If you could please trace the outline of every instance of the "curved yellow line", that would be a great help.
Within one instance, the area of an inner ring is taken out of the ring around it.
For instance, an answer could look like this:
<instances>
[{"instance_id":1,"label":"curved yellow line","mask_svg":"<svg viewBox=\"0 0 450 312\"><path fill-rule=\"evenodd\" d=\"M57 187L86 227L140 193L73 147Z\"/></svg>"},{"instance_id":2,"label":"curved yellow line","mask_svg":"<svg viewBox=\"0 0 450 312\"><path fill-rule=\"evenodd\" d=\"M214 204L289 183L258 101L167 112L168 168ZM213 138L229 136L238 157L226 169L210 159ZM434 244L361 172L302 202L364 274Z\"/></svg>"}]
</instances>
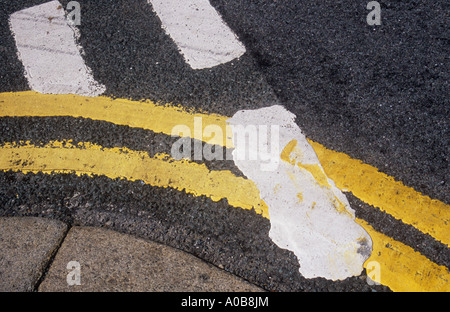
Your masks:
<instances>
[{"instance_id":1,"label":"curved yellow line","mask_svg":"<svg viewBox=\"0 0 450 312\"><path fill-rule=\"evenodd\" d=\"M264 217L269 218L267 207L260 197L259 192L252 181L237 177L228 171L211 171L204 166L184 160L176 161L163 153L150 158L146 152L135 151L125 148L107 148L91 143L82 143L74 144L69 141L55 141L43 146L34 146L28 142L10 143L5 144L0 150L0 171L12 170L26 172L39 172L50 173L73 172L78 175L86 174L91 175L104 175L111 178L124 178L132 181L141 180L150 185L162 187L169 187L198 196L207 196L214 200L227 199L230 205L246 209L253 209ZM374 230L371 226L361 219L355 220L366 229L373 241L373 253L364 266L374 261L380 265L380 278L379 282L395 291L450 291L450 275L447 268L436 264L404 244Z\"/></svg>"},{"instance_id":2,"label":"curved yellow line","mask_svg":"<svg viewBox=\"0 0 450 312\"><path fill-rule=\"evenodd\" d=\"M151 130L155 132L170 135L175 126L184 125L191 129L190 136L209 143L232 148L232 138L227 136L227 128L226 121L229 117L203 112L194 113L181 107L170 105L159 105L150 101L134 101L101 97L92 98L74 95L50 95L29 91L30 92L0 93L0 116L67 116L87 118ZM423 232L428 234L450 247L450 206L440 201L433 199L420 193L378 170L374 167L352 158L345 154L330 150L318 143L309 141L315 150L327 176L335 182L338 188L350 191L361 200L382 210L407 224L411 225ZM204 129L209 126L215 126L222 129L222 136L204 137ZM201 117L201 126L195 123L196 117ZM180 136L188 137L190 135L182 132Z\"/></svg>"},{"instance_id":3,"label":"curved yellow line","mask_svg":"<svg viewBox=\"0 0 450 312\"><path fill-rule=\"evenodd\" d=\"M152 158L145 153L123 149L107 149L91 143L82 143L76 146L69 142L53 142L43 147L36 147L29 144L6 144L0 151L0 170L18 170L26 172L64 172L73 171L77 174L97 174L115 178L119 177L131 180L142 180L151 185L176 188L198 196L203 195L208 196L214 200L227 199L230 205L247 209L253 208L268 219L268 208L260 198L257 188L251 181L236 177L231 172L210 171L204 166L185 161L175 161L167 155L158 155ZM67 116L87 118L151 130L155 132L171 135L173 127L184 124L193 130L191 136L222 146L233 148L231 137L218 137L206 138L201 135L207 126L212 125L220 127L225 135L228 117L200 112L194 113L179 107L168 105L159 105L150 101L142 102L101 97L91 98L73 95L45 95L34 92L0 93L0 116ZM340 189L350 191L361 200L382 210L428 234L449 246L450 241L450 206L419 193L375 168L343 154L327 149L318 143L310 141L317 154L326 174ZM434 263L407 246L375 231L364 221L356 219L371 235L374 242L374 249L368 261L378 261L381 266L381 283L397 291L449 291L449 273L447 268ZM195 117L202 117L202 127L195 129Z\"/></svg>"},{"instance_id":4,"label":"curved yellow line","mask_svg":"<svg viewBox=\"0 0 450 312\"><path fill-rule=\"evenodd\" d=\"M165 154L158 154L153 157L148 156L146 152L135 151L124 148L107 148L87 142L75 145L68 141L54 141L42 147L36 147L28 142L10 143L5 144L0 150L0 170L19 170L23 172L43 172L50 173L73 172L79 175L85 174L103 175L113 179L122 178L132 181L141 180L147 184L159 187L170 187L197 196L207 196L216 201L227 198L229 205L246 209L253 209L264 217L268 217L268 209L264 202L259 198L259 192L252 181L236 176L229 171L211 171L203 164L199 164L184 160L177 161Z\"/></svg>"}]
</instances>

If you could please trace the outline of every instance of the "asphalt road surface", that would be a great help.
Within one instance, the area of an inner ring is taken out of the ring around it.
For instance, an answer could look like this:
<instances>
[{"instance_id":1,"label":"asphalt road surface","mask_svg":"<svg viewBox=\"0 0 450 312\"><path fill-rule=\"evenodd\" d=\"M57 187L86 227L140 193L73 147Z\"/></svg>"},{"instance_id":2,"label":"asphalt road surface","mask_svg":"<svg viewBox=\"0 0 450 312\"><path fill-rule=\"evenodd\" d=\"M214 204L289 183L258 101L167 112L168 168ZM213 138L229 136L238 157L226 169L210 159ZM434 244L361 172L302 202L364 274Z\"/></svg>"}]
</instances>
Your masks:
<instances>
[{"instance_id":1,"label":"asphalt road surface","mask_svg":"<svg viewBox=\"0 0 450 312\"><path fill-rule=\"evenodd\" d=\"M441 235L450 237L446 218L450 201L448 166L449 138L449 52L448 4L444 1L419 2L381 1L381 26L368 26L366 2L340 1L210 0L212 5L246 48L246 52L238 58L210 68L194 69L186 62L173 39L163 30L160 19L146 0L81 1L81 21L77 43L83 50L82 56L96 81L105 86L103 97L134 101L150 100L163 106L170 103L188 112L230 117L240 110L255 109L280 104L296 115L296 122L308 139L321 144L328 150L345 154L375 168L424 196L439 202L441 215L434 216L443 222ZM40 147L65 148L54 143L71 140L70 145L82 144L85 151L91 148L86 142L110 151L118 148L141 152L151 159L170 152L177 138L148 127L132 126L132 112L122 112L130 121L112 122L109 113L103 118L75 113L22 113L18 103L18 114L6 113L7 93L21 94L32 89L28 83L9 22L9 16L15 12L48 2L0 0L0 112L0 141L4 150L17 143L36 146L36 150L9 167L2 167L0 173L0 216L39 216L58 219L74 225L90 225L109 228L166 244L186 251L270 291L388 291L398 289L387 282L378 285L368 282L366 269L360 275L337 281L320 278L305 278L299 272L299 263L294 253L275 244L269 237L270 221L255 209L238 209L230 197L214 198L205 193L190 191L186 187L149 183L142 179L106 173L81 174L72 168L54 167L60 171L53 173L29 164ZM343 189L357 216L388 241L392 240L402 246L399 250L390 243L383 243L386 248L404 255L408 252L419 254L433 276L448 278L449 244L413 222L376 207L354 192ZM248 180L231 160L215 161L200 159L195 164L223 174L229 172L240 181ZM423 289L431 289L436 282L423 280ZM417 209L426 215L428 207L419 203ZM406 266L405 272L413 276L421 274ZM104 162L109 163L115 154L111 152ZM440 290L450 289L446 279ZM69 1L59 1L64 9ZM231 153L228 146L223 153Z\"/></svg>"},{"instance_id":2,"label":"asphalt road surface","mask_svg":"<svg viewBox=\"0 0 450 312\"><path fill-rule=\"evenodd\" d=\"M260 69L284 105L297 115L297 121L308 137L371 164L419 191L448 203L450 199L448 167L449 130L448 121L449 117L448 26L448 3L441 1L422 3L415 1L380 1L382 20L381 26L369 26L366 21L368 2L342 1L220 1L212 0L213 4L223 13L225 19L245 43L257 61Z\"/></svg>"}]
</instances>

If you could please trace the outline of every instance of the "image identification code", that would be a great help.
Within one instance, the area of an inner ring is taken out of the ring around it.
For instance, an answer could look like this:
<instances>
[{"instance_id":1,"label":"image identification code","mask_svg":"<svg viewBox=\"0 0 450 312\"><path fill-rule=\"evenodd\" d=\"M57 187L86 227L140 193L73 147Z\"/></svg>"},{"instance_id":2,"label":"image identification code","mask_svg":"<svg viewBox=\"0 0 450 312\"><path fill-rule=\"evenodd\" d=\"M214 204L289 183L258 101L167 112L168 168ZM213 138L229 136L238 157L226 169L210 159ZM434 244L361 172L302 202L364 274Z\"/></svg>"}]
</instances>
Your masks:
<instances>
[{"instance_id":1,"label":"image identification code","mask_svg":"<svg viewBox=\"0 0 450 312\"><path fill-rule=\"evenodd\" d=\"M253 296L249 297L245 296L238 296L228 297L224 300L218 300L210 298L194 298L188 295L188 298L182 299L181 304L182 307L206 307L212 310L215 306L234 307L249 307L253 308L264 307L268 307L269 303L269 297Z\"/></svg>"}]
</instances>

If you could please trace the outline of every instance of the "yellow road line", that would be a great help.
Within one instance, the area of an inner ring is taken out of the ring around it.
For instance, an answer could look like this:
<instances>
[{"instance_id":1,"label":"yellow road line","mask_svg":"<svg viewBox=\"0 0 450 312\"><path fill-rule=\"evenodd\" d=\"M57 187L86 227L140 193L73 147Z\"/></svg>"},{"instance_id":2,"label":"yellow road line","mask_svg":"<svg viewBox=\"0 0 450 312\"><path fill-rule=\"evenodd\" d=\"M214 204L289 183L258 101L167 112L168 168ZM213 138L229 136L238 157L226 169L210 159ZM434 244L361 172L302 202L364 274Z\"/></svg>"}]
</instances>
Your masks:
<instances>
[{"instance_id":1,"label":"yellow road line","mask_svg":"<svg viewBox=\"0 0 450 312\"><path fill-rule=\"evenodd\" d=\"M388 286L391 290L400 292L404 291L411 292L446 292L450 291L450 276L449 271L446 267L435 264L419 253L414 251L412 248L385 235L376 231L368 224L364 220L359 219L355 220L366 230L371 237L373 242L373 252L364 265L368 271L367 265L374 261L380 264L380 271L379 282L384 285Z\"/></svg>"},{"instance_id":2,"label":"yellow road line","mask_svg":"<svg viewBox=\"0 0 450 312\"><path fill-rule=\"evenodd\" d=\"M349 190L357 197L366 203L379 208L396 218L415 227L421 231L427 233L448 246L450 246L450 206L442 202L421 194L420 193L389 176L379 171L374 167L352 158L345 154L329 150L318 143L310 141L328 177L333 180L338 188Z\"/></svg>"},{"instance_id":3,"label":"yellow road line","mask_svg":"<svg viewBox=\"0 0 450 312\"><path fill-rule=\"evenodd\" d=\"M171 134L173 127L180 125L185 125L194 130L191 136L220 146L233 147L231 138L222 138L215 136L211 138L203 137L201 132L209 125L215 125L222 129L223 134L227 133L226 121L229 117L204 113L193 113L182 108L168 105L162 106L149 101L142 102L119 99L114 100L106 97L91 98L73 95L46 95L35 92L0 93L0 116L65 116L80 117L106 121L117 124L148 129L158 133ZM317 143L310 141L317 154L328 177L335 181L338 188L350 191L361 200L380 209L430 235L450 247L450 206L442 202L421 194L388 176L380 172L376 168L351 158L347 155L330 150ZM202 117L202 129L195 129L194 117Z\"/></svg>"},{"instance_id":4,"label":"yellow road line","mask_svg":"<svg viewBox=\"0 0 450 312\"><path fill-rule=\"evenodd\" d=\"M75 145L68 141L54 141L42 147L33 146L29 142L15 143L7 143L0 150L0 170L12 170L26 172L66 172L73 171L77 174L104 175L113 178L122 178L130 180L142 180L149 185L174 188L198 196L204 195L216 200L224 198L228 200L230 205L247 209L253 208L265 217L269 218L267 207L259 196L259 192L252 181L237 177L228 171L211 171L204 166L186 161L175 161L167 155L157 155L151 159L146 152L133 151L125 148L106 148L90 143L80 143ZM381 283L396 291L450 291L450 275L447 268L436 264L411 248L376 231L363 220L357 219L358 223L366 229L374 242L372 255L366 263L374 260L381 264Z\"/></svg>"},{"instance_id":5,"label":"yellow road line","mask_svg":"<svg viewBox=\"0 0 450 312\"><path fill-rule=\"evenodd\" d=\"M10 116L15 117L35 116L39 117L62 116L81 117L110 122L115 124L146 129L158 133L171 135L173 128L178 125L185 125L194 130L194 117L202 117L202 127L192 133L192 137L201 138L205 128L210 125L219 125L222 129L226 129L226 117L213 114L199 113L193 113L180 107L169 105L159 105L150 101L141 102L122 99L113 99L105 97L97 97L93 98L75 95L62 95L42 94L31 91L22 92L0 93L0 117ZM202 138L212 144L216 144L221 146L232 145L231 138L226 140L217 136ZM181 136L189 136L185 134Z\"/></svg>"},{"instance_id":6,"label":"yellow road line","mask_svg":"<svg viewBox=\"0 0 450 312\"><path fill-rule=\"evenodd\" d=\"M150 185L161 187L169 187L198 196L206 195L215 201L227 198L229 205L246 209L252 209L266 217L268 213L268 209L264 202L260 199L258 190L252 181L236 176L229 171L211 171L203 164L198 164L185 160L177 161L165 154L158 154L154 157L149 157L146 152L133 151L126 148L107 148L87 142L74 145L69 141L54 141L42 147L36 147L28 142L12 143L5 144L0 150L0 170L19 170L25 172L44 172L49 173L74 172L79 175L84 174L104 175L110 178L124 178L131 181L141 180Z\"/></svg>"}]
</instances>

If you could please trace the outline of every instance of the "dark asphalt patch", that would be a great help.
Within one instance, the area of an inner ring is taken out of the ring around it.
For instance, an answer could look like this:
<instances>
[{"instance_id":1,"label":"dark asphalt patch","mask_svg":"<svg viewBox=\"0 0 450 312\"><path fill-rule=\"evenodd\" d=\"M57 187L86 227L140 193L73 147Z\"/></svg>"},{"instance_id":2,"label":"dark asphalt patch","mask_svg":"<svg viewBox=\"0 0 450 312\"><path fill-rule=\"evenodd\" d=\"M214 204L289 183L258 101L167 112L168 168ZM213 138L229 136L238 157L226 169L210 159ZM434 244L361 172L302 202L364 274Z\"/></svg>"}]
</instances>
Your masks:
<instances>
[{"instance_id":1,"label":"dark asphalt patch","mask_svg":"<svg viewBox=\"0 0 450 312\"><path fill-rule=\"evenodd\" d=\"M170 102L230 116L239 109L256 108L273 104L276 100L266 78L286 107L297 115L297 122L308 137L334 150L341 151L376 167L426 195L450 203L450 188L448 170L449 121L448 82L449 29L445 26L445 1L434 0L425 4L380 1L382 5L383 23L379 28L369 27L365 21L367 11L365 4L343 0L328 3L285 1L281 4L267 0L249 1L211 1L250 51L239 60L210 69L193 70L184 62L175 45L161 29L159 21L145 0L121 1L103 1L83 1L80 45L84 48L86 61L92 69L95 78L107 86L107 94L119 97ZM0 1L0 75L2 79L0 90L5 92L29 89L23 76L23 68L16 55L17 51L8 26L8 14L45 1Z\"/></svg>"},{"instance_id":2,"label":"dark asphalt patch","mask_svg":"<svg viewBox=\"0 0 450 312\"><path fill-rule=\"evenodd\" d=\"M347 154L374 166L421 192L450 204L449 146L450 126L449 80L450 30L448 26L448 0L417 1L378 1L381 5L382 25L377 27L367 25L366 16L370 11L366 9L367 1L340 0L336 1L300 1L244 0L238 1L210 0L226 21L237 34L255 58L268 81L283 104L297 116L297 123L309 138L330 148Z\"/></svg>"},{"instance_id":3,"label":"dark asphalt patch","mask_svg":"<svg viewBox=\"0 0 450 312\"><path fill-rule=\"evenodd\" d=\"M118 125L103 121L98 121L89 119L68 117L5 117L0 119L0 143L10 143L14 142L27 141L38 146L42 146L53 141L57 141L72 140L72 144L90 142L106 148L124 147L136 151L146 151L151 158L159 153L171 155L172 147L180 138L157 133L139 128L133 128L128 126ZM190 161L200 164L204 164L209 170L227 170L240 177L246 178L242 173L235 165L231 155L232 149L227 149L222 147L201 142L202 149L212 150L219 149L222 153L223 160L219 161L213 161L204 159L202 154L202 159L197 159L194 154L195 150L195 146L201 144L197 140L185 138L191 146L191 152Z\"/></svg>"},{"instance_id":4,"label":"dark asphalt patch","mask_svg":"<svg viewBox=\"0 0 450 312\"><path fill-rule=\"evenodd\" d=\"M147 130L117 125L107 122L80 118L66 117L5 117L0 119L0 142L12 142L29 141L32 145L43 146L52 141L72 140L72 145L81 142L90 142L106 148L123 147L138 151L145 151L151 157L159 153L170 153L172 145L178 139L162 134L157 134ZM351 205L356 211L356 216L369 222L376 230L404 243L424 255L435 263L449 267L450 263L448 248L443 244L431 237L381 211L376 208L364 203L350 193L345 193ZM245 178L232 161L210 161L198 160L194 162L203 163L211 170L229 170L237 176ZM61 211L70 214L66 209ZM193 143L194 139L189 141Z\"/></svg>"},{"instance_id":5,"label":"dark asphalt patch","mask_svg":"<svg viewBox=\"0 0 450 312\"><path fill-rule=\"evenodd\" d=\"M0 216L36 216L57 219L71 224L103 227L162 243L186 251L268 290L279 291L387 291L387 286L369 286L366 282L365 272L360 276L336 282L329 281L322 278L306 279L298 273L298 260L291 252L281 249L272 242L268 235L270 222L253 211L230 207L225 200L215 202L204 196L195 197L173 189L152 187L141 183L116 179L112 180L102 176L91 177L68 174L49 175L43 174L0 172Z\"/></svg>"}]
</instances>

